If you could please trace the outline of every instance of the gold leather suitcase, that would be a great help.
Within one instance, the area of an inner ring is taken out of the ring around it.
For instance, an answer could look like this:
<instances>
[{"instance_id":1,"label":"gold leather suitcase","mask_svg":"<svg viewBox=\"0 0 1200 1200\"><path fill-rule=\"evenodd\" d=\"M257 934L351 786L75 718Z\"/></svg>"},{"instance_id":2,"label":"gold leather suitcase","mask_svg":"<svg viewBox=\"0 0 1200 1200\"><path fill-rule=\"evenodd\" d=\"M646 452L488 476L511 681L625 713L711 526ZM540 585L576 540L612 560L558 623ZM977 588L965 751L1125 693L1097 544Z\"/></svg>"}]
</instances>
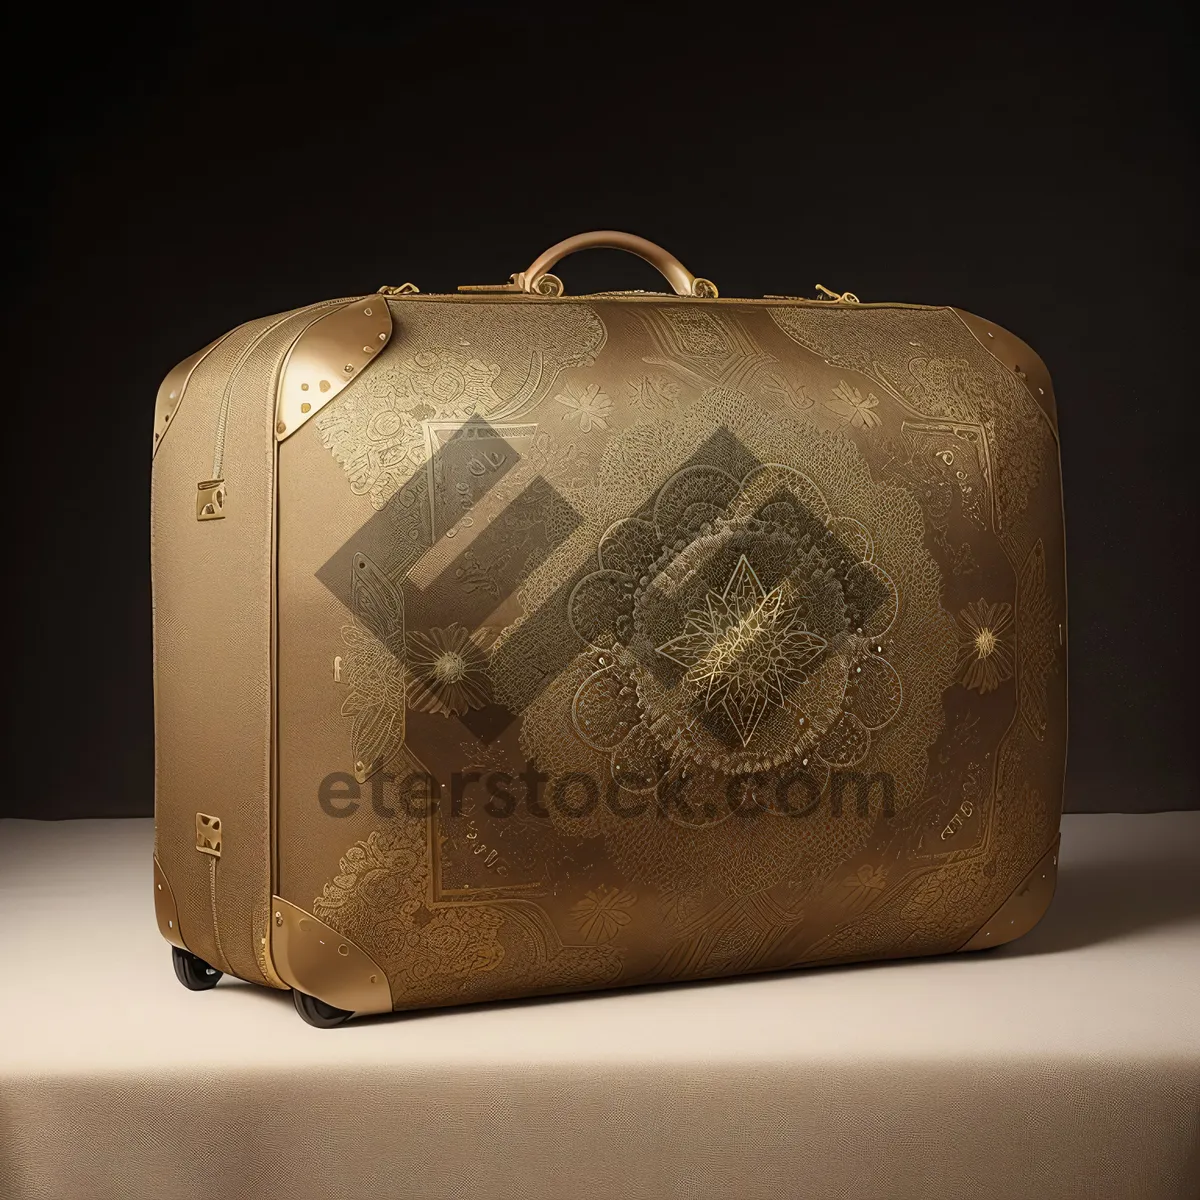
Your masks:
<instances>
[{"instance_id":1,"label":"gold leather suitcase","mask_svg":"<svg viewBox=\"0 0 1200 1200\"><path fill-rule=\"evenodd\" d=\"M1054 887L1066 730L1064 547L1056 417L1050 379L1039 357L1007 331L955 308L859 301L852 293L728 300L651 242L608 231L561 242L506 284L427 296L408 284L246 323L179 365L163 382L155 411L152 520L156 717L155 911L182 983L199 991L226 974L293 992L302 1017L321 1026L370 1012L990 947L1025 933L1045 911ZM590 245L625 248L657 266L675 292L566 295L553 265Z\"/></svg>"}]
</instances>

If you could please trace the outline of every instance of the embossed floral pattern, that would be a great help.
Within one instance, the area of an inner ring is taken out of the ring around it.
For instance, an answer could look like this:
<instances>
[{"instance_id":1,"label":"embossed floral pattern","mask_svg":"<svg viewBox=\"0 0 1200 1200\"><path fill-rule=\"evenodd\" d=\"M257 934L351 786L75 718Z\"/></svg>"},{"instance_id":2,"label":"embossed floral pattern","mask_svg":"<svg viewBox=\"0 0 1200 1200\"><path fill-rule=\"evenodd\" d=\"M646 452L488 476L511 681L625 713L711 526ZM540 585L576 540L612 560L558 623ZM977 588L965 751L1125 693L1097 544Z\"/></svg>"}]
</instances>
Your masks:
<instances>
[{"instance_id":1,"label":"embossed floral pattern","mask_svg":"<svg viewBox=\"0 0 1200 1200\"><path fill-rule=\"evenodd\" d=\"M989 603L981 599L962 609L959 619L962 634L958 666L963 685L984 694L993 690L1013 676L1014 656L1010 633L1013 617L1012 606L1006 603Z\"/></svg>"},{"instance_id":2,"label":"embossed floral pattern","mask_svg":"<svg viewBox=\"0 0 1200 1200\"><path fill-rule=\"evenodd\" d=\"M584 939L593 943L611 942L631 920L631 911L637 898L634 892L601 885L588 893L571 907L571 917Z\"/></svg>"},{"instance_id":3,"label":"embossed floral pattern","mask_svg":"<svg viewBox=\"0 0 1200 1200\"><path fill-rule=\"evenodd\" d=\"M413 632L408 635L407 646L411 676L409 703L415 710L460 716L470 710L482 708L488 702L488 686L485 654L466 629L455 623L445 628L433 628L427 633Z\"/></svg>"},{"instance_id":4,"label":"embossed floral pattern","mask_svg":"<svg viewBox=\"0 0 1200 1200\"><path fill-rule=\"evenodd\" d=\"M854 911L864 908L882 893L886 885L887 870L879 865L864 864L843 880L843 893L842 900L844 905Z\"/></svg>"},{"instance_id":5,"label":"embossed floral pattern","mask_svg":"<svg viewBox=\"0 0 1200 1200\"><path fill-rule=\"evenodd\" d=\"M881 420L876 410L879 402L877 397L871 392L864 398L860 390L853 387L843 380L834 390L831 398L825 401L826 406L845 419L855 428L869 429L881 426Z\"/></svg>"},{"instance_id":6,"label":"embossed floral pattern","mask_svg":"<svg viewBox=\"0 0 1200 1200\"><path fill-rule=\"evenodd\" d=\"M312 913L335 929L357 938L386 970L395 999L414 1004L460 986L475 976L496 970L506 955L499 936L504 917L499 907L474 905L428 907L429 872L421 826L398 825L385 831L376 831L349 848L339 862L338 872L314 901Z\"/></svg>"},{"instance_id":7,"label":"embossed floral pattern","mask_svg":"<svg viewBox=\"0 0 1200 1200\"><path fill-rule=\"evenodd\" d=\"M404 603L400 587L368 556L360 552L354 555L351 582L351 600L355 623L343 626L341 631L345 654L336 661L335 676L349 688L341 708L342 715L353 718L351 738L355 773L364 780L399 751L404 739L406 689Z\"/></svg>"},{"instance_id":8,"label":"embossed floral pattern","mask_svg":"<svg viewBox=\"0 0 1200 1200\"><path fill-rule=\"evenodd\" d=\"M450 350L420 351L410 360L367 377L363 388L355 388L315 417L324 444L333 451L348 473L352 493L369 497L374 508L382 508L395 492L427 459L428 453L422 420L436 414L442 419L466 419L476 413L497 411L504 402L494 389L500 368Z\"/></svg>"},{"instance_id":9,"label":"embossed floral pattern","mask_svg":"<svg viewBox=\"0 0 1200 1200\"><path fill-rule=\"evenodd\" d=\"M613 408L612 402L606 394L599 391L598 385L592 384L584 386L568 385L565 391L555 397L556 401L567 408L568 412L563 414L563 420L571 419L577 421L582 432L589 432L594 428L605 430Z\"/></svg>"},{"instance_id":10,"label":"embossed floral pattern","mask_svg":"<svg viewBox=\"0 0 1200 1200\"><path fill-rule=\"evenodd\" d=\"M679 385L674 381L658 375L647 375L628 382L630 398L635 407L649 414L656 414L674 407L680 391Z\"/></svg>"}]
</instances>

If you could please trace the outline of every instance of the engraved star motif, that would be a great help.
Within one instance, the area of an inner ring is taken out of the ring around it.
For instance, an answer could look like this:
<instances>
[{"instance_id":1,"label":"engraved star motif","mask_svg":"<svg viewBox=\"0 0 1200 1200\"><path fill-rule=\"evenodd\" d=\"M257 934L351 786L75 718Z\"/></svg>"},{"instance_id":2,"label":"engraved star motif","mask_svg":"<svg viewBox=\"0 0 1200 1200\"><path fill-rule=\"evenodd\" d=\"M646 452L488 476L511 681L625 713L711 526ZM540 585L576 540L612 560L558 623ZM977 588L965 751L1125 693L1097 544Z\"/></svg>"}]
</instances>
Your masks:
<instances>
[{"instance_id":1,"label":"engraved star motif","mask_svg":"<svg viewBox=\"0 0 1200 1200\"><path fill-rule=\"evenodd\" d=\"M722 708L746 747L769 706L787 707L794 688L808 680L807 669L828 645L824 639L804 629L796 607L784 608L784 584L767 592L745 555L741 556L723 593L708 592L704 608L688 612L684 633L656 648L658 653L686 668L685 682L704 694L705 710Z\"/></svg>"}]
</instances>

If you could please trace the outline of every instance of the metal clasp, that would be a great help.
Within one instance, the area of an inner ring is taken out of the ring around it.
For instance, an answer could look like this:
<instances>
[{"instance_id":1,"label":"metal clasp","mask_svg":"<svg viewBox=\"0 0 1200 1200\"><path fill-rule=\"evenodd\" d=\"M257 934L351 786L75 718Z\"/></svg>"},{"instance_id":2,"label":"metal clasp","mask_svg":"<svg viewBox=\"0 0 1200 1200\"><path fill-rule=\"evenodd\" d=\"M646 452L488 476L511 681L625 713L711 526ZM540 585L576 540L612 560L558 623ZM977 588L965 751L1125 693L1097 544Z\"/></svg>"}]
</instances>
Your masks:
<instances>
[{"instance_id":1,"label":"metal clasp","mask_svg":"<svg viewBox=\"0 0 1200 1200\"><path fill-rule=\"evenodd\" d=\"M860 304L859 296L851 292L838 293L818 283L815 286L818 291L825 294L829 299L822 302L832 303Z\"/></svg>"}]
</instances>

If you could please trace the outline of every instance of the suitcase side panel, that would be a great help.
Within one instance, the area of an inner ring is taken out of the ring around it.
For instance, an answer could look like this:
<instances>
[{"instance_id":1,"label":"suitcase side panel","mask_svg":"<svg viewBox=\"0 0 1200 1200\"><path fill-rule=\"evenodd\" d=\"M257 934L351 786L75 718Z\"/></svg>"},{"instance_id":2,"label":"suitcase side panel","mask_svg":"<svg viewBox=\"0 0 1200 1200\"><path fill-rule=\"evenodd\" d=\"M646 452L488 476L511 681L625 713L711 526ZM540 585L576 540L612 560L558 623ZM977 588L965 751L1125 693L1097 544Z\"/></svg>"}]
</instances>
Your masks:
<instances>
[{"instance_id":1,"label":"suitcase side panel","mask_svg":"<svg viewBox=\"0 0 1200 1200\"><path fill-rule=\"evenodd\" d=\"M223 971L259 983L278 984L265 954L272 858L270 832L272 762L272 612L274 513L274 387L279 364L291 340L310 318L308 310L253 321L227 336L198 364L155 452L152 485L152 558L156 759L155 857L174 899L181 938L187 948Z\"/></svg>"}]
</instances>

